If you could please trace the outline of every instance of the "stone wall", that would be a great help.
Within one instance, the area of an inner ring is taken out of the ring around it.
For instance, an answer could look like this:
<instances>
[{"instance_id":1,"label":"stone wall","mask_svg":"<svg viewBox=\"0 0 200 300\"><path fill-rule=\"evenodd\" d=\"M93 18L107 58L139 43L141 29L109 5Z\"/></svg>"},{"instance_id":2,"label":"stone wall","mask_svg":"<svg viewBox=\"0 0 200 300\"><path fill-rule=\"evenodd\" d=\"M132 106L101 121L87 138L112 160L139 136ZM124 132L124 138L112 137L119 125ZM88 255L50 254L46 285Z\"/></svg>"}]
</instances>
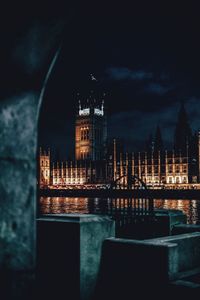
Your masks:
<instances>
[{"instance_id":1,"label":"stone wall","mask_svg":"<svg viewBox=\"0 0 200 300\"><path fill-rule=\"evenodd\" d=\"M36 201L36 168L35 157L36 153L37 121L36 116L37 116L38 94L23 94L16 98L12 98L6 101L1 102L0 107L0 204L0 266L2 277L6 271L7 277L7 286L13 289L16 284L16 280L22 282L21 274L27 273L32 274L35 266L35 240L36 242L35 229Z\"/></svg>"},{"instance_id":2,"label":"stone wall","mask_svg":"<svg viewBox=\"0 0 200 300\"><path fill-rule=\"evenodd\" d=\"M33 282L36 256L35 246L36 242L36 177L37 125L40 107L47 83L57 57L56 52L60 43L61 33L64 25L60 26L60 21L54 19L51 23L44 21L41 27L37 24L37 38L31 40L31 32L36 29L24 24L22 19L19 23L22 28L12 28L14 34L9 36L12 43L8 44L13 48L4 50L11 54L7 62L8 67L5 74L0 74L12 79L6 87L2 86L0 89L0 295L6 293L6 299L27 299L26 292L30 295L30 288ZM20 55L13 55L13 49L17 49L21 49L22 58ZM16 32L20 34L20 40L15 37ZM33 61L37 63L33 66ZM2 59L0 56L0 63Z\"/></svg>"}]
</instances>

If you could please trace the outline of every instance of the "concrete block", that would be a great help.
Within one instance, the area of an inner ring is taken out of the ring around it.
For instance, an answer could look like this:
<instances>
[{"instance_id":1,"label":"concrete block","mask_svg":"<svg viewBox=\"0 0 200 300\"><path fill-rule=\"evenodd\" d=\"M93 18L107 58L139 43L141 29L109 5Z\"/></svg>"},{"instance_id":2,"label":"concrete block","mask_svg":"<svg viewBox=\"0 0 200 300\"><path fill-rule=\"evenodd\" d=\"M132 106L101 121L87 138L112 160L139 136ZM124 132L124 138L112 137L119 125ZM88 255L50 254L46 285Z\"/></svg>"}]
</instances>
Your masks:
<instances>
[{"instance_id":1,"label":"concrete block","mask_svg":"<svg viewBox=\"0 0 200 300\"><path fill-rule=\"evenodd\" d=\"M165 236L170 235L172 231L174 226L181 224L186 224L187 220L187 217L182 211L178 210L172 210L160 209L156 209L155 212L156 226L155 230L157 238L159 236Z\"/></svg>"},{"instance_id":2,"label":"concrete block","mask_svg":"<svg viewBox=\"0 0 200 300\"><path fill-rule=\"evenodd\" d=\"M171 236L166 237L147 240L145 240L146 243L155 244L162 244L167 246L171 243L176 245L177 247L177 254L178 272L183 272L187 270L189 270L200 267L200 233L196 232L192 233L190 233ZM176 274L173 275L176 276Z\"/></svg>"},{"instance_id":3,"label":"concrete block","mask_svg":"<svg viewBox=\"0 0 200 300\"><path fill-rule=\"evenodd\" d=\"M179 225L175 225L172 230L172 234L174 235L188 233L196 232L200 232L200 225L194 224L177 224Z\"/></svg>"},{"instance_id":4,"label":"concrete block","mask_svg":"<svg viewBox=\"0 0 200 300\"><path fill-rule=\"evenodd\" d=\"M45 217L37 219L38 229L38 278L40 285L40 293L44 295L48 294L52 298L58 297L66 293L66 296L70 299L91 299L95 288L98 275L103 241L107 238L114 236L115 229L114 227L114 223L109 217L97 215L49 215Z\"/></svg>"},{"instance_id":5,"label":"concrete block","mask_svg":"<svg viewBox=\"0 0 200 300\"><path fill-rule=\"evenodd\" d=\"M200 233L192 233L190 234L186 234L152 239L140 241L136 240L120 239L112 238L108 239L104 242L101 269L96 292L96 299L108 299L113 297L113 299L119 295L125 299L131 295L132 291L139 293L141 298L145 296L148 293L153 295L158 288L166 288L170 281L178 279L183 272L200 267Z\"/></svg>"}]
</instances>

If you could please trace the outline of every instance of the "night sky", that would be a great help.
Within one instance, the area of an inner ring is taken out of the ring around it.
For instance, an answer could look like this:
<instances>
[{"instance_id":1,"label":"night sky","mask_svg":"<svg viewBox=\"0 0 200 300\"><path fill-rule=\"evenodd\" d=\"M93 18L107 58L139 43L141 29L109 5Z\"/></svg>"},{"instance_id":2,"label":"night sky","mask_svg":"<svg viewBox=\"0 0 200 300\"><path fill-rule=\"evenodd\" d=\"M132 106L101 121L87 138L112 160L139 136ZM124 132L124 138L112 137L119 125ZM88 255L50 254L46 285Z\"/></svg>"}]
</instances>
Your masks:
<instances>
[{"instance_id":1,"label":"night sky","mask_svg":"<svg viewBox=\"0 0 200 300\"><path fill-rule=\"evenodd\" d=\"M172 147L174 130L181 101L184 101L192 129L197 131L200 127L200 86L199 82L200 56L200 20L198 14L199 10L196 6L170 5L168 1L163 1L161 7L151 1L132 2L132 7L123 2L119 5L111 1L85 1L82 5L78 3L67 9L64 5L64 1L58 1L53 4L42 11L48 22L67 20L63 37L62 48L58 60L48 83L41 111L39 127L39 145L52 148L56 152L60 152L61 159L73 157L74 148L74 121L77 97L77 92L82 95L91 89L91 83L89 79L91 72L98 80L98 85L106 94L105 103L108 114L108 133L110 138L115 137L122 138L129 149L139 150L144 148L144 143L148 136L155 133L156 125L160 126L166 148ZM36 23L32 22L33 26L26 37L32 52L37 41L37 31L45 30L45 26L34 27ZM31 73L40 62L31 58L20 60L21 65L25 65ZM14 46L12 56L18 60L23 54L23 49ZM51 46L51 37L47 36L42 45L41 52ZM29 17L29 22L38 19L36 15Z\"/></svg>"}]
</instances>

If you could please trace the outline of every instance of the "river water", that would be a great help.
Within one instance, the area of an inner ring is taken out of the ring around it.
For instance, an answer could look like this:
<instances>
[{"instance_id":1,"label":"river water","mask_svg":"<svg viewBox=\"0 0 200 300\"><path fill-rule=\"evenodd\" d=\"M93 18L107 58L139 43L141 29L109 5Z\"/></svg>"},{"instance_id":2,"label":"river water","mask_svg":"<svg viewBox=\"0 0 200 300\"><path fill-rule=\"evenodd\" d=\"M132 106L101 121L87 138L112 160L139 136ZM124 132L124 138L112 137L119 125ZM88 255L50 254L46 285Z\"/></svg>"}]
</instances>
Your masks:
<instances>
[{"instance_id":1,"label":"river water","mask_svg":"<svg viewBox=\"0 0 200 300\"><path fill-rule=\"evenodd\" d=\"M93 208L99 206L102 200L103 199L97 198L84 198L78 197L80 198L64 197L40 197L40 214L52 214L75 213L84 214L91 213L91 205ZM200 224L200 200L179 200L167 199L165 200L154 200L154 205L155 209L177 209L183 211L186 215L188 224Z\"/></svg>"}]
</instances>

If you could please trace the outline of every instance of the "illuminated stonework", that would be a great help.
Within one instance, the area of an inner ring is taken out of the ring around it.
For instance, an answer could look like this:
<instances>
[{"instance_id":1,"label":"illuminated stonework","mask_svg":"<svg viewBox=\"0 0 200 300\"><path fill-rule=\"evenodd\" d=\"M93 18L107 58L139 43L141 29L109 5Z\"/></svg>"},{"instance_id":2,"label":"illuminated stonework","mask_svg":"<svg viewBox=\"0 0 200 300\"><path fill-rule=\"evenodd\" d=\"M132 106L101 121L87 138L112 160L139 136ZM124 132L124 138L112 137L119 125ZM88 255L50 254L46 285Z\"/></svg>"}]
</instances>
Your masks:
<instances>
[{"instance_id":1,"label":"illuminated stonework","mask_svg":"<svg viewBox=\"0 0 200 300\"><path fill-rule=\"evenodd\" d=\"M179 154L180 155L175 155L174 151L156 152L149 153L145 152L132 153L114 153L117 149L113 146L113 154L111 155L110 159L102 161L84 161L84 160L65 162L61 162L53 163L51 168L50 161L50 152L40 151L40 187L47 185L54 187L62 187L91 184L108 184L117 179L121 178L118 183L122 187L126 188L128 183L128 176L135 176L141 179L147 186L157 188L155 187L172 188L196 185L199 181L196 173L191 173L191 163L189 157Z\"/></svg>"},{"instance_id":2,"label":"illuminated stonework","mask_svg":"<svg viewBox=\"0 0 200 300\"><path fill-rule=\"evenodd\" d=\"M130 187L130 179L133 176L140 178L146 185L152 188L169 188L171 189L178 188L199 188L200 182L200 132L196 135L196 139L191 144L187 143L185 149L181 150L177 149L170 151L164 151L154 147L150 147L148 151L144 152L130 153L124 153L122 149L118 145L116 140L106 148L107 133L106 116L104 109L104 101L98 101L91 97L86 103L81 105L80 100L76 116L75 131L75 160L73 161L50 163L50 151L47 152L40 150L39 167L40 187L48 186L53 188L56 187L81 186L103 184L109 184L118 180L118 186L125 188Z\"/></svg>"},{"instance_id":3,"label":"illuminated stonework","mask_svg":"<svg viewBox=\"0 0 200 300\"><path fill-rule=\"evenodd\" d=\"M132 176L134 175L141 179L149 186L160 186L175 185L192 183L197 183L197 177L191 175L191 179L189 180L190 176L189 163L189 158L181 154L175 155L173 151L169 152L162 152L162 153L158 151L149 153L145 152L140 153L135 153L123 155L118 155L119 158L116 162L116 166L113 168L116 169L116 173L115 177L118 178L128 174L129 171ZM121 178L121 184L127 184L123 181L127 179Z\"/></svg>"},{"instance_id":4,"label":"illuminated stonework","mask_svg":"<svg viewBox=\"0 0 200 300\"><path fill-rule=\"evenodd\" d=\"M39 166L39 176L40 186L45 186L50 184L50 150L46 151L42 151L41 147L40 149Z\"/></svg>"},{"instance_id":5,"label":"illuminated stonework","mask_svg":"<svg viewBox=\"0 0 200 300\"><path fill-rule=\"evenodd\" d=\"M97 104L94 98L86 103L83 108L80 101L79 106L78 112L76 116L75 133L75 154L76 160L100 160L104 158L105 154L105 146L107 137L106 118L104 110L104 102L101 100L101 104Z\"/></svg>"},{"instance_id":6,"label":"illuminated stonework","mask_svg":"<svg viewBox=\"0 0 200 300\"><path fill-rule=\"evenodd\" d=\"M73 164L73 162L67 162L65 163L60 163L62 164L57 163L56 166L53 166L52 175L52 184L56 186L57 185L65 186L66 185L75 185L79 184L81 185L86 183L87 181L87 172L86 168L79 164L78 166L77 163Z\"/></svg>"}]
</instances>

